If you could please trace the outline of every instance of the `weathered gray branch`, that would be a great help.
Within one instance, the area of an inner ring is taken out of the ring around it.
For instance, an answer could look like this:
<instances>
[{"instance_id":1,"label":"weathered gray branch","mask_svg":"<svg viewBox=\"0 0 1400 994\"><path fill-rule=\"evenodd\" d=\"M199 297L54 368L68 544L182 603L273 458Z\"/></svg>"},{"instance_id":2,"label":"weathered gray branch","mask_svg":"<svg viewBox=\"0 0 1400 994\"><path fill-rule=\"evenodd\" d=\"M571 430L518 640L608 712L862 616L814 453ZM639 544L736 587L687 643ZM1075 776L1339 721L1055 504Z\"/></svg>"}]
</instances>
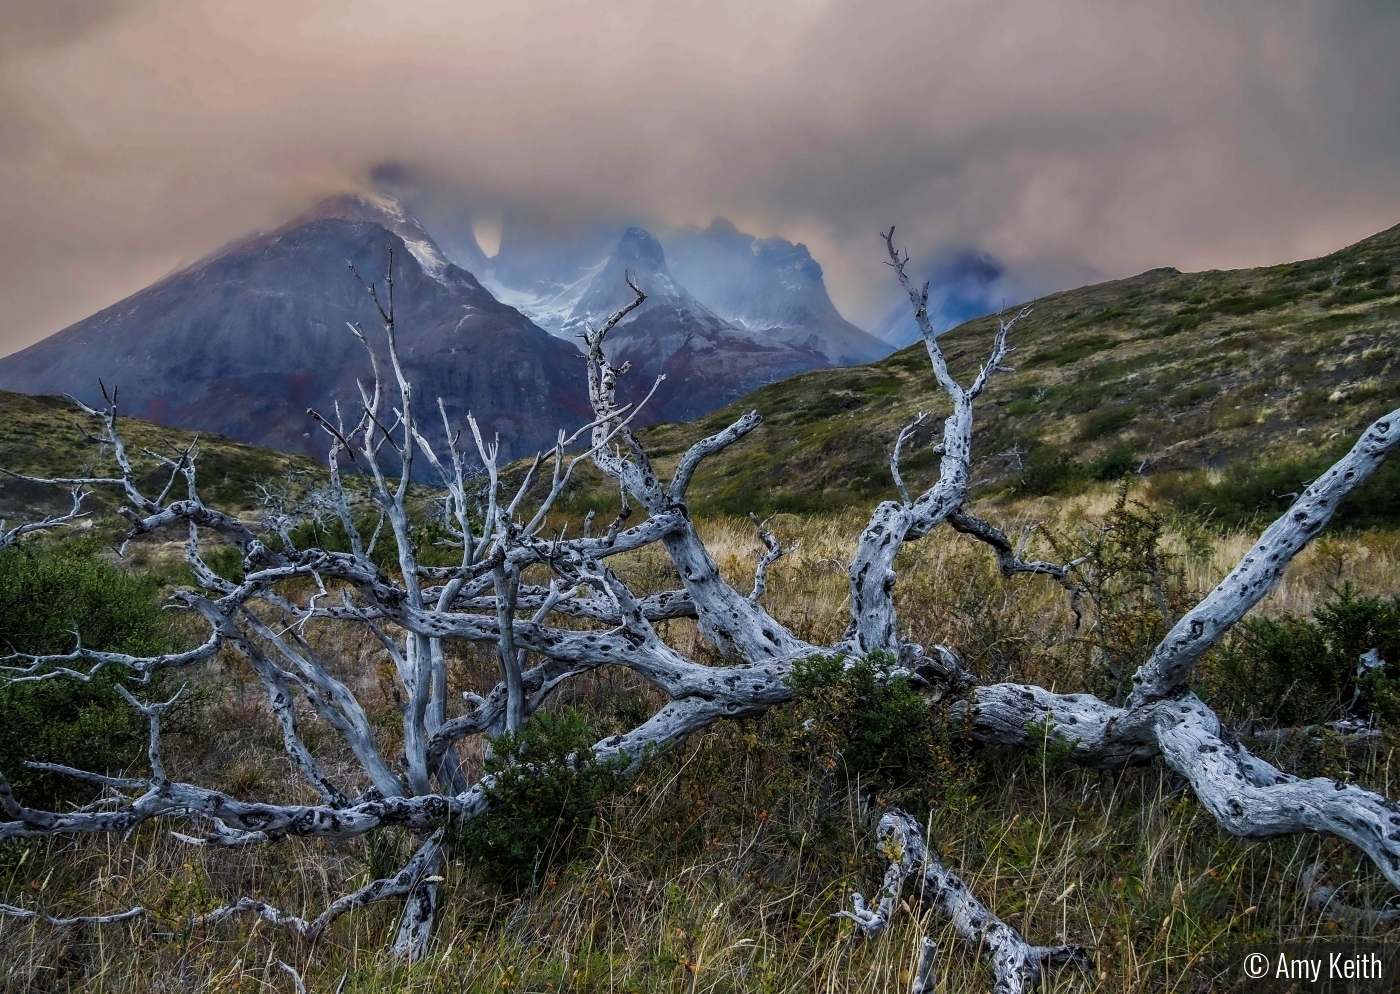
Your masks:
<instances>
[{"instance_id":1,"label":"weathered gray branch","mask_svg":"<svg viewBox=\"0 0 1400 994\"><path fill-rule=\"evenodd\" d=\"M88 517L90 513L82 509L83 501L91 494L80 486L74 486L71 491L73 504L71 510L62 515L50 515L38 521L22 523L6 531L4 519L0 519L0 551L14 544L25 535L50 530L74 524Z\"/></svg>"},{"instance_id":2,"label":"weathered gray branch","mask_svg":"<svg viewBox=\"0 0 1400 994\"><path fill-rule=\"evenodd\" d=\"M218 908L199 916L194 923L202 925L214 925L238 915L251 914L310 941L316 941L328 927L346 913L382 900L407 897L441 868L441 843L443 830L438 828L415 853L403 869L393 876L374 880L353 892L337 899L318 916L310 921L282 911L254 898L245 897L233 904Z\"/></svg>"},{"instance_id":3,"label":"weathered gray branch","mask_svg":"<svg viewBox=\"0 0 1400 994\"><path fill-rule=\"evenodd\" d=\"M1129 702L1135 707L1169 697L1185 689L1194 663L1279 582L1288 563L1326 525L1345 496L1371 476L1388 455L1400 445L1400 408L1374 422L1346 455L1309 486L1284 515L1275 520L1233 570L1211 593L1179 620L1133 678L1134 689Z\"/></svg>"},{"instance_id":4,"label":"weathered gray branch","mask_svg":"<svg viewBox=\"0 0 1400 994\"><path fill-rule=\"evenodd\" d=\"M71 927L83 925L96 925L120 923L148 916L149 912L143 907L138 906L122 912L105 915L78 916L66 918L57 918L41 911L0 903L0 914L11 917L37 919L56 927Z\"/></svg>"},{"instance_id":5,"label":"weathered gray branch","mask_svg":"<svg viewBox=\"0 0 1400 994\"><path fill-rule=\"evenodd\" d=\"M863 934L874 937L887 927L907 880L915 878L917 899L938 909L948 918L958 935L988 956L996 977L994 994L1018 994L1039 981L1043 972L1050 966L1070 966L1081 969L1093 969L1093 960L1083 946L1062 945L1053 947L1031 946L1017 931L994 915L973 896L966 884L931 853L925 842L918 822L903 812L893 808L882 816L876 831L877 845L890 862L877 901L871 906L859 893L851 896L855 911L838 913L853 920ZM914 990L926 990L922 976L933 967L932 943L924 938L919 969L916 973Z\"/></svg>"}]
</instances>

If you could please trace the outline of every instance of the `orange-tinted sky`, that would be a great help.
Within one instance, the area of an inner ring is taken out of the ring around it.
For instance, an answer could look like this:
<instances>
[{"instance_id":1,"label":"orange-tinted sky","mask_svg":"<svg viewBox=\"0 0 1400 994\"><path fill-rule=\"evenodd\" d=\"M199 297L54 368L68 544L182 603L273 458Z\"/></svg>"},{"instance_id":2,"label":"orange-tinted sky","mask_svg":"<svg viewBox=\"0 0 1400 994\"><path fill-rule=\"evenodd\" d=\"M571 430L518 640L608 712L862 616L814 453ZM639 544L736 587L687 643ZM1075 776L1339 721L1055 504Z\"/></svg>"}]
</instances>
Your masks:
<instances>
[{"instance_id":1,"label":"orange-tinted sky","mask_svg":"<svg viewBox=\"0 0 1400 994\"><path fill-rule=\"evenodd\" d=\"M858 323L871 323L896 297L874 233L895 222L918 260L945 248L977 247L1004 261L1024 286L1062 286L1168 264L1187 269L1268 263L1320 254L1400 221L1400 4L1390 0L740 0L643 2L418 0L0 0L0 354L39 339L243 233L275 223L323 193L363 183L373 167L391 161L460 199L488 227L510 212L581 217L643 216L680 224L725 216L750 232L806 241L825 268L836 303Z\"/></svg>"}]
</instances>

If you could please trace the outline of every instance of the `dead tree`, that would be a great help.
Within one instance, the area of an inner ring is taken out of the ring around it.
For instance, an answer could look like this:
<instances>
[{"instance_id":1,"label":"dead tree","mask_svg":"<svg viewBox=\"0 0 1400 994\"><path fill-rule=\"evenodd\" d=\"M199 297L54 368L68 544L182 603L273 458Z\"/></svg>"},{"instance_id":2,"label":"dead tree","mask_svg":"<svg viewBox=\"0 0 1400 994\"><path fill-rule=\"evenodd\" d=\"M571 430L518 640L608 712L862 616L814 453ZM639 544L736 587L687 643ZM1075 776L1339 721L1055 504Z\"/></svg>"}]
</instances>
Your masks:
<instances>
[{"instance_id":1,"label":"dead tree","mask_svg":"<svg viewBox=\"0 0 1400 994\"><path fill-rule=\"evenodd\" d=\"M140 658L78 647L66 655L9 658L9 680L88 679L101 668L118 667L134 683L232 651L264 685L289 757L320 802L277 805L167 778L161 758L160 705L136 704L150 720L150 776L116 778L65 768L61 772L107 787L121 799L105 807L62 812L26 808L0 780L0 838L126 832L154 817L177 823L189 845L235 846L299 836L355 837L381 826L401 826L423 840L404 870L343 897L309 920L248 897L203 916L208 923L247 913L312 939L340 915L375 901L401 898L406 905L394 951L405 959L421 956L429 942L443 857L440 828L480 816L487 809L489 780L468 781L457 749L464 738L520 729L556 688L600 667L625 667L660 691L668 702L638 726L593 744L593 757L631 765L724 718L757 714L791 699L787 677L796 662L818 655L878 659L886 676L905 675L948 687L978 742L1031 746L1047 732L1071 744L1073 760L1100 768L1161 758L1186 778L1224 829L1249 838L1306 831L1330 833L1361 848L1400 887L1400 808L1381 795L1326 779L1298 780L1251 755L1188 688L1192 666L1277 582L1288 562L1325 524L1340 500L1400 444L1400 410L1380 420L1270 528L1228 577L1175 625L1137 675L1126 707L1023 685L973 686L954 649L901 640L894 603L895 559L902 546L944 523L989 545L1006 577L1028 572L1066 582L1067 566L1024 559L1001 530L968 509L974 403L1009 355L1008 334L1030 308L998 326L987 361L967 387L951 376L927 314L928 287L912 284L890 230L884 235L890 263L913 305L936 380L953 407L943 426L938 480L912 498L891 459L900 499L875 508L849 568L850 625L830 646L806 643L773 618L761 604L766 570L786 551L759 526L766 547L750 594L728 584L701 540L687 506L687 491L701 462L753 431L761 419L756 411L689 447L665 482L628 426L640 407L617 403L615 386L628 367L614 367L603 350L607 333L646 297L642 294L583 339L593 419L535 461L514 492L503 488L496 448L469 415L470 442L486 473L484 512L472 514L467 458L439 402L426 418L399 361L391 263L383 291L366 286L383 322L387 367L360 326L350 329L366 346L373 374L353 419L312 412L329 437L326 502L345 530L351 551L296 547L285 515L263 529L206 505L198 494L194 447L163 460L170 480L156 498L142 494L118 431L114 396L104 410L89 409L120 470L115 477L40 480L60 487L116 489L133 538L166 527L184 528L196 586L174 596L208 625L207 639L187 652ZM1035 947L986 908L931 854L914 821L889 811L878 829L893 864L880 899L849 914L867 934L883 929L907 877L992 959L999 991L1021 990L1051 964L1086 965L1082 949ZM301 632L309 619L361 627L377 639L394 662L403 694L403 753L385 756L360 702ZM621 486L624 510L601 535L547 533L550 512L584 458ZM416 551L408 498L413 469L423 461L443 479L448 530L461 555L450 567L425 565ZM299 733L293 699L300 693L360 763L354 783L329 777ZM611 557L657 543L681 577L679 589L638 597L608 564ZM450 685L444 645L455 640L493 646L500 678L487 693ZM363 534L343 477L358 471L397 548L396 570L382 570L371 557L381 529ZM655 623L690 617L724 663L703 665L664 642ZM237 546L243 557L243 580L228 581L206 565L200 537L211 530ZM936 954L927 942L915 982L931 988ZM544 498L527 507L531 484L549 466ZM449 713L458 693L470 703L464 714ZM641 506L643 521L627 526L631 504Z\"/></svg>"}]
</instances>

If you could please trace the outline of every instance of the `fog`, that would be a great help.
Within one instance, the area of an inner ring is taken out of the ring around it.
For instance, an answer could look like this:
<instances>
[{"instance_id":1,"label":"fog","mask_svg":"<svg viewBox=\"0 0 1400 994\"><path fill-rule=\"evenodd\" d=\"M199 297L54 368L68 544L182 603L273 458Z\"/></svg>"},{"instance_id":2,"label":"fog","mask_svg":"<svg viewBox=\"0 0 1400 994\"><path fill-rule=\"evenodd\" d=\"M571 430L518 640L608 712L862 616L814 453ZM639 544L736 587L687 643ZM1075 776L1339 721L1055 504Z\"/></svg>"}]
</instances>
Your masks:
<instances>
[{"instance_id":1,"label":"fog","mask_svg":"<svg viewBox=\"0 0 1400 994\"><path fill-rule=\"evenodd\" d=\"M358 187L389 163L465 217L488 243L513 216L570 226L626 215L678 226L724 216L746 231L808 243L842 312L867 328L881 320L896 296L875 232L894 223L917 261L969 250L992 256L1026 294L1169 265L1192 269L1263 264L1322 254L1400 221L1400 4L1293 0L1056 0L882 0L878 2L445 2L125 0L0 0L0 218L0 354L36 341L244 233L274 224L325 193Z\"/></svg>"}]
</instances>

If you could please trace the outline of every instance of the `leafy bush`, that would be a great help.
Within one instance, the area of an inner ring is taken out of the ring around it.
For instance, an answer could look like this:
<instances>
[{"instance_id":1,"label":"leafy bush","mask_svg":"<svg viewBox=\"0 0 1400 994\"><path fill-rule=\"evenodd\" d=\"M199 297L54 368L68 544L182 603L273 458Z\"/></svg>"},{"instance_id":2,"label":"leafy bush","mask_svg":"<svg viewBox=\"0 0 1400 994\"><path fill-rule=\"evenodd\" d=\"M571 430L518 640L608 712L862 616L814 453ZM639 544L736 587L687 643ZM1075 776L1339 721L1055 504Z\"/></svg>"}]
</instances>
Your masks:
<instances>
[{"instance_id":1,"label":"leafy bush","mask_svg":"<svg viewBox=\"0 0 1400 994\"><path fill-rule=\"evenodd\" d=\"M1287 288L1257 295L1245 294L1228 295L1211 302L1209 306L1201 309L1203 313L1218 313L1236 316L1242 316L1287 305L1294 302L1303 296L1304 291L1299 288Z\"/></svg>"},{"instance_id":2,"label":"leafy bush","mask_svg":"<svg viewBox=\"0 0 1400 994\"><path fill-rule=\"evenodd\" d=\"M5 651L55 655L73 650L75 629L87 648L135 654L153 654L173 649L176 636L159 607L157 582L152 576L124 573L102 558L96 540L78 539L56 544L22 543L0 551L0 645ZM89 682L61 677L40 682L0 684L0 769L21 798L40 805L91 796L93 788L69 778L26 768L25 760L56 763L99 772L118 772L143 760L147 733L146 721L112 689L127 673L110 666Z\"/></svg>"},{"instance_id":3,"label":"leafy bush","mask_svg":"<svg viewBox=\"0 0 1400 994\"><path fill-rule=\"evenodd\" d=\"M1098 481L1110 481L1117 480L1134 473L1141 461L1130 446L1119 445L1105 452L1088 463L1086 471L1089 478Z\"/></svg>"},{"instance_id":4,"label":"leafy bush","mask_svg":"<svg viewBox=\"0 0 1400 994\"><path fill-rule=\"evenodd\" d=\"M942 710L915 689L906 675L888 675L894 660L886 656L874 655L853 661L841 656L814 656L795 664L787 682L795 691L794 713L802 729L797 742L805 756L845 782L857 782L880 791L887 801L912 806L936 805L960 780L966 766L954 756Z\"/></svg>"},{"instance_id":5,"label":"leafy bush","mask_svg":"<svg viewBox=\"0 0 1400 994\"><path fill-rule=\"evenodd\" d=\"M1077 561L1072 570L1072 578L1084 595L1082 599L1090 617L1077 641L1088 655L1085 667L1088 689L1120 705L1130 687L1129 678L1143 664L1169 628L1172 620L1187 611L1193 598L1180 557L1163 549L1165 520L1153 508L1129 499L1130 480L1119 484L1116 501L1084 556L1074 556L1069 540L1053 540L1058 558Z\"/></svg>"},{"instance_id":6,"label":"leafy bush","mask_svg":"<svg viewBox=\"0 0 1400 994\"><path fill-rule=\"evenodd\" d=\"M492 738L492 753L485 761L485 772L493 778L485 790L490 806L489 812L464 824L455 832L454 846L469 864L481 867L488 879L511 888L528 884L541 869L569 852L580 829L587 831L603 802L618 792L623 782L627 759L600 761L591 756L590 747L602 734L582 711L570 707L557 713L537 712L522 732Z\"/></svg>"},{"instance_id":7,"label":"leafy bush","mask_svg":"<svg viewBox=\"0 0 1400 994\"><path fill-rule=\"evenodd\" d=\"M1201 317L1195 313L1181 313L1171 318L1165 322L1158 332L1158 337L1170 337L1183 331L1195 330L1201 323Z\"/></svg>"},{"instance_id":8,"label":"leafy bush","mask_svg":"<svg viewBox=\"0 0 1400 994\"><path fill-rule=\"evenodd\" d=\"M1106 335L1090 335L1057 344L1053 349L1031 356L1026 365L1033 366L1051 363L1057 366L1065 366L1114 347L1117 339ZM1110 320L1122 315L1118 313L1110 314L1106 312L1085 322L1087 324L1098 323L1103 320Z\"/></svg>"},{"instance_id":9,"label":"leafy bush","mask_svg":"<svg viewBox=\"0 0 1400 994\"><path fill-rule=\"evenodd\" d=\"M1084 467L1063 450L1052 445L1036 445L1025 458L1021 468L1018 491L1034 496L1071 492L1081 489L1085 482Z\"/></svg>"},{"instance_id":10,"label":"leafy bush","mask_svg":"<svg viewBox=\"0 0 1400 994\"><path fill-rule=\"evenodd\" d=\"M1400 598L1357 597L1347 584L1309 617L1247 618L1236 626L1229 641L1202 664L1202 680L1217 711L1241 722L1250 720L1283 726L1319 723L1344 717L1354 709L1362 718L1375 711L1390 725L1400 720ZM1384 671L1368 673L1358 690L1356 675L1360 656L1375 647L1386 664Z\"/></svg>"},{"instance_id":11,"label":"leafy bush","mask_svg":"<svg viewBox=\"0 0 1400 994\"><path fill-rule=\"evenodd\" d=\"M1101 482L1118 480L1136 472L1140 458L1130 445L1118 444L1085 463L1076 460L1065 450L1053 445L1035 444L1021 463L1016 489L1020 494L1036 496L1079 493L1092 481Z\"/></svg>"}]
</instances>

